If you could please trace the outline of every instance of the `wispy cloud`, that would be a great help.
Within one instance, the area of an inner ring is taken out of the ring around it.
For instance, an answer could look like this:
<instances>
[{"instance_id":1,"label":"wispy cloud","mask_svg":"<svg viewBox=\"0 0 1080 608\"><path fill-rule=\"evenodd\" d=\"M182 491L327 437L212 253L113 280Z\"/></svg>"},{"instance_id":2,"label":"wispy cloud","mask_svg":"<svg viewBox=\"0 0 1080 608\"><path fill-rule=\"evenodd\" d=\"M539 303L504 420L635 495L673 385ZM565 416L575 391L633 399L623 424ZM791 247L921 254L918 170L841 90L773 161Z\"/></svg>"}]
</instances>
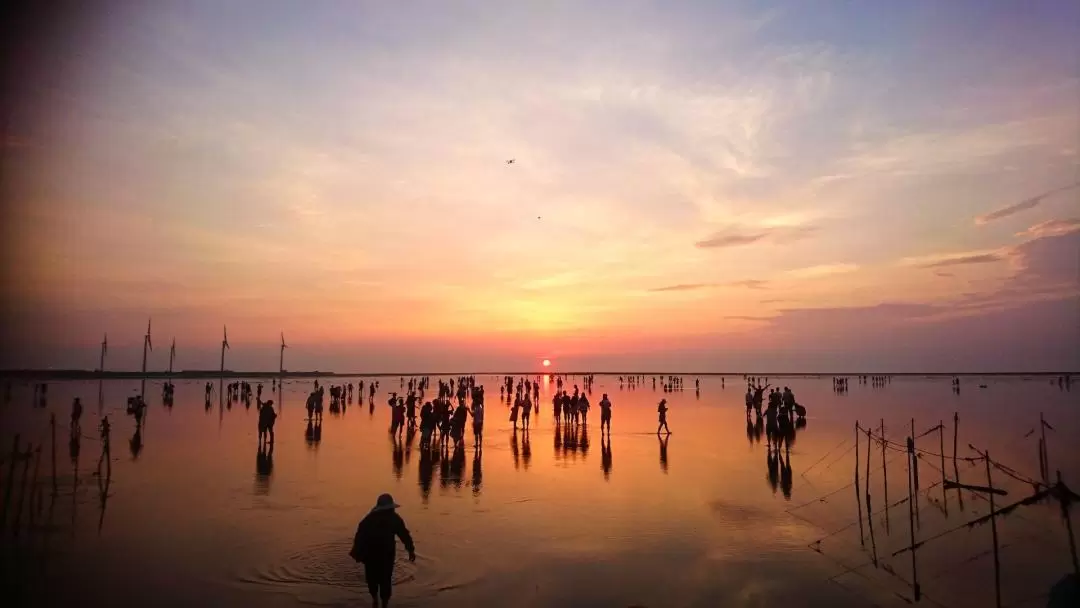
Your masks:
<instances>
[{"instance_id":1,"label":"wispy cloud","mask_svg":"<svg viewBox=\"0 0 1080 608\"><path fill-rule=\"evenodd\" d=\"M984 225L993 221L1005 218L1036 207L1039 205L1047 198L1054 195L1080 186L1080 182L1053 189L1011 205L1003 207L983 215L977 216L974 221L976 225Z\"/></svg>"},{"instance_id":2,"label":"wispy cloud","mask_svg":"<svg viewBox=\"0 0 1080 608\"><path fill-rule=\"evenodd\" d=\"M928 269L935 269L966 265L994 263L1006 260L1008 251L1004 249L995 249L961 252L932 254L920 256L905 257L899 261L899 265Z\"/></svg>"},{"instance_id":3,"label":"wispy cloud","mask_svg":"<svg viewBox=\"0 0 1080 608\"><path fill-rule=\"evenodd\" d=\"M799 279L818 278L826 276L849 273L858 270L859 265L850 263L840 263L836 264L824 264L790 270L785 273L788 277Z\"/></svg>"},{"instance_id":4,"label":"wispy cloud","mask_svg":"<svg viewBox=\"0 0 1080 608\"><path fill-rule=\"evenodd\" d=\"M755 290L766 289L770 281L754 279L747 279L745 280L735 281L728 283L729 286L736 287L742 287Z\"/></svg>"},{"instance_id":5,"label":"wispy cloud","mask_svg":"<svg viewBox=\"0 0 1080 608\"><path fill-rule=\"evenodd\" d=\"M780 226L752 229L748 231L744 228L729 228L715 232L707 238L697 241L694 246L702 249L736 247L761 242L767 242L778 244L795 242L806 238L814 234L819 230L816 226L808 225L804 226Z\"/></svg>"},{"instance_id":6,"label":"wispy cloud","mask_svg":"<svg viewBox=\"0 0 1080 608\"><path fill-rule=\"evenodd\" d=\"M654 292L667 292L690 291L704 289L714 287L717 285L713 283L690 283L686 284L677 284L653 288L651 288L647 291Z\"/></svg>"},{"instance_id":7,"label":"wispy cloud","mask_svg":"<svg viewBox=\"0 0 1080 608\"><path fill-rule=\"evenodd\" d=\"M1050 220L1034 225L1023 231L1016 234L1019 237L1033 237L1037 238L1047 236L1060 236L1080 229L1080 218L1070 218L1068 219L1058 219Z\"/></svg>"}]
</instances>

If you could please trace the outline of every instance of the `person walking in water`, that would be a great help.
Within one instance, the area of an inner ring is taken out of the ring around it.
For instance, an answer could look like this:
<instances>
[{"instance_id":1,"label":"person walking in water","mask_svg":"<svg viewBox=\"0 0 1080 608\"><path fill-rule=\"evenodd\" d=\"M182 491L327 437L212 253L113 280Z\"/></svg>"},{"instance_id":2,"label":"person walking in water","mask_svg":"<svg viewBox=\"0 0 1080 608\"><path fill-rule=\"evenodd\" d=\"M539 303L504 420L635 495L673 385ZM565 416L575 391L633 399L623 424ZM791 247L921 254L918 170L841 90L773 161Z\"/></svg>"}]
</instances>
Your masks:
<instances>
[{"instance_id":1,"label":"person walking in water","mask_svg":"<svg viewBox=\"0 0 1080 608\"><path fill-rule=\"evenodd\" d=\"M666 399L661 399L658 406L658 421L659 423L657 433L659 436L661 428L665 430L667 434L671 434L670 430L669 430L666 417L668 409L666 403Z\"/></svg>"},{"instance_id":2,"label":"person walking in water","mask_svg":"<svg viewBox=\"0 0 1080 608\"><path fill-rule=\"evenodd\" d=\"M390 494L383 494L378 497L376 504L358 525L350 555L355 561L364 564L364 572L373 607L378 608L380 600L383 608L387 608L392 592L392 578L395 560L396 546L395 537L400 538L408 553L409 561L416 561L415 549L412 537L403 520L395 510L400 507Z\"/></svg>"}]
</instances>

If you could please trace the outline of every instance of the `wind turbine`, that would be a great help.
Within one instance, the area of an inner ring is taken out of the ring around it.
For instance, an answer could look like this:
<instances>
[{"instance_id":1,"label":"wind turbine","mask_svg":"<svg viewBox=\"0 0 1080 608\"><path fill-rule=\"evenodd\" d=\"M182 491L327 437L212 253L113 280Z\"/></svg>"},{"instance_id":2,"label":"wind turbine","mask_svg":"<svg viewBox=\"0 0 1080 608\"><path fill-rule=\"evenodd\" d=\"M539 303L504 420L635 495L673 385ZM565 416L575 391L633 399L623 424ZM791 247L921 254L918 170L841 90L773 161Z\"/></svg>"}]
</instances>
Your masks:
<instances>
[{"instance_id":1,"label":"wind turbine","mask_svg":"<svg viewBox=\"0 0 1080 608\"><path fill-rule=\"evenodd\" d=\"M221 353L221 358L220 371L222 376L224 375L225 355L225 350L230 348L227 338L227 327L223 325L223 337Z\"/></svg>"},{"instance_id":2,"label":"wind turbine","mask_svg":"<svg viewBox=\"0 0 1080 608\"><path fill-rule=\"evenodd\" d=\"M171 378L173 371L173 367L176 351L176 346L175 337L173 339L170 351L169 365L168 372Z\"/></svg>"},{"instance_id":3,"label":"wind turbine","mask_svg":"<svg viewBox=\"0 0 1080 608\"><path fill-rule=\"evenodd\" d=\"M144 338L144 346L142 362L142 372L143 376L142 378L140 396L145 397L146 370L147 366L147 357L148 349L152 352L151 333L151 320L149 318L148 323L147 332Z\"/></svg>"},{"instance_id":4,"label":"wind turbine","mask_svg":"<svg viewBox=\"0 0 1080 608\"><path fill-rule=\"evenodd\" d=\"M279 375L283 375L284 371L283 362L283 358L284 352L287 347L284 338L282 331L281 337L281 341L279 363Z\"/></svg>"}]
</instances>

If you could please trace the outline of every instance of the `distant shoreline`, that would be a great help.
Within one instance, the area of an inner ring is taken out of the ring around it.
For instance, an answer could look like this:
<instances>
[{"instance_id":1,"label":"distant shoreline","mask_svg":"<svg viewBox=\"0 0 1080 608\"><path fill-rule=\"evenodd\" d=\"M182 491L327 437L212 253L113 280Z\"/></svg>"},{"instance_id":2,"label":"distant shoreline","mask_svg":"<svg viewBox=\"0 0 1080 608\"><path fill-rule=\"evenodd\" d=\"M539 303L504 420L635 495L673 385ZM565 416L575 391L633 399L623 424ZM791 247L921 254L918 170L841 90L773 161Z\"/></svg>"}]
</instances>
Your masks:
<instances>
[{"instance_id":1,"label":"distant shoreline","mask_svg":"<svg viewBox=\"0 0 1080 608\"><path fill-rule=\"evenodd\" d=\"M171 373L164 371L148 371L144 373L136 371L54 370L0 370L0 379L102 380L181 379L292 378L417 377L425 376L444 377L507 375L516 376L531 376L553 374L564 376L580 376L590 374L600 376L655 376L740 377L747 376L784 378L789 377L834 377L889 376L901 378L923 377L934 378L965 377L1051 377L1080 375L1080 372L1059 371L1039 372L900 372L896 373L880 372L864 373L860 372L792 373L758 372L714 372L700 373L665 371L599 371L591 372L569 371L525 372L517 371L453 372L407 372L381 373L302 371L271 372L265 371L238 371L184 370Z\"/></svg>"}]
</instances>

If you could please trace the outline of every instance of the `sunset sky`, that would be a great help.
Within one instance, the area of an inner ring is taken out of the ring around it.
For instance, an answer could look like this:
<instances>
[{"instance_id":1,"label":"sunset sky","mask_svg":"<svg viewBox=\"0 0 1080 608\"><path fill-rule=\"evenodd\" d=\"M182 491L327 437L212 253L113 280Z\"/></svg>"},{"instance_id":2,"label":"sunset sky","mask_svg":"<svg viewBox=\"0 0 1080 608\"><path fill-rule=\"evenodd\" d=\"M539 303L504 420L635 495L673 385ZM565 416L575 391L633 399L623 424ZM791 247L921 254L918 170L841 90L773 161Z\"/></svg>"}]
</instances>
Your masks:
<instances>
[{"instance_id":1,"label":"sunset sky","mask_svg":"<svg viewBox=\"0 0 1080 608\"><path fill-rule=\"evenodd\" d=\"M8 59L2 157L5 367L96 367L101 338L108 332L110 369L137 369L148 316L153 318L152 368L164 368L175 336L178 368L217 368L222 326L228 324L230 369L277 369L279 332L286 334L286 368L378 372L536 369L548 357L554 369L710 371L1023 371L1080 369L1080 3L1056 1L761 2L757 1L305 2L193 0L182 2L114 2L27 28Z\"/></svg>"}]
</instances>

